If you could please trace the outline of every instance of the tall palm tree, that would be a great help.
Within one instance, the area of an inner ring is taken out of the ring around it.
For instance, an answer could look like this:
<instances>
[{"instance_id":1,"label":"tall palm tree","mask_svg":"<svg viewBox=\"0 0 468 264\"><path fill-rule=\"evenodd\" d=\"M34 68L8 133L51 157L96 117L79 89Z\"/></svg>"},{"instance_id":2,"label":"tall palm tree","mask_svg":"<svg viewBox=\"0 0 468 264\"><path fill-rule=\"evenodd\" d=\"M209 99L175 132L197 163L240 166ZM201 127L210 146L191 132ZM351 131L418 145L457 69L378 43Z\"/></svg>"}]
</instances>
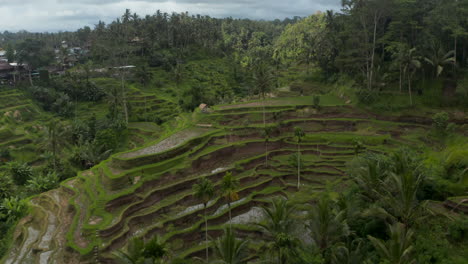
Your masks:
<instances>
[{"instance_id":1,"label":"tall palm tree","mask_svg":"<svg viewBox=\"0 0 468 264\"><path fill-rule=\"evenodd\" d=\"M213 185L212 181L211 181L205 177L203 177L195 184L193 185L193 189L194 195L198 200L202 201L204 208L205 233L205 238L206 244L207 246L208 244L208 229L207 216L206 211L208 202L214 197L215 193L214 185ZM206 248L206 260L208 263L209 257L209 251L208 246Z\"/></svg>"},{"instance_id":2,"label":"tall palm tree","mask_svg":"<svg viewBox=\"0 0 468 264\"><path fill-rule=\"evenodd\" d=\"M163 242L157 236L146 243L140 238L133 238L129 241L126 252L119 250L113 254L116 259L118 263L128 264L159 263L164 263L169 251L167 248L165 243Z\"/></svg>"},{"instance_id":3,"label":"tall palm tree","mask_svg":"<svg viewBox=\"0 0 468 264\"><path fill-rule=\"evenodd\" d=\"M297 182L297 188L299 191L300 187L300 176L301 164L300 159L301 153L300 148L300 144L302 141L302 139L305 135L304 131L300 127L296 127L294 131L294 135L296 139L298 152L297 159L297 177L298 175Z\"/></svg>"},{"instance_id":4,"label":"tall palm tree","mask_svg":"<svg viewBox=\"0 0 468 264\"><path fill-rule=\"evenodd\" d=\"M309 223L307 226L311 233L312 238L324 256L326 251L335 243L338 242L344 237L348 236L350 233L349 229L346 223L346 215L345 211L339 210L334 205L330 199L330 198L324 195L320 199L318 203L311 211L309 215Z\"/></svg>"},{"instance_id":5,"label":"tall palm tree","mask_svg":"<svg viewBox=\"0 0 468 264\"><path fill-rule=\"evenodd\" d=\"M406 73L408 80L408 89L410 100L410 104L413 105L412 94L412 88L411 86L413 77L416 72L420 67L421 69L421 63L416 53L416 48L412 48L414 49L409 49L404 55L402 63L403 66L403 70L404 74Z\"/></svg>"},{"instance_id":6,"label":"tall palm tree","mask_svg":"<svg viewBox=\"0 0 468 264\"><path fill-rule=\"evenodd\" d=\"M223 236L217 239L212 241L212 246L215 255L217 259L214 263L219 264L241 264L246 263L245 258L248 252L248 241L244 240L236 239L234 232L231 228L225 228Z\"/></svg>"},{"instance_id":7,"label":"tall palm tree","mask_svg":"<svg viewBox=\"0 0 468 264\"><path fill-rule=\"evenodd\" d=\"M270 241L270 249L277 254L277 262L283 264L298 256L296 250L299 244L296 238L293 237L294 229L297 225L295 219L296 207L285 198L274 198L268 206L263 206L262 210L264 218L263 222L258 224Z\"/></svg>"},{"instance_id":8,"label":"tall palm tree","mask_svg":"<svg viewBox=\"0 0 468 264\"><path fill-rule=\"evenodd\" d=\"M396 264L411 264L416 262L412 255L413 251L412 241L414 234L412 230L405 228L404 224L400 223L395 223L389 227L389 234L390 238L387 242L368 235L368 238L371 242L381 257L389 261L389 263Z\"/></svg>"},{"instance_id":9,"label":"tall palm tree","mask_svg":"<svg viewBox=\"0 0 468 264\"><path fill-rule=\"evenodd\" d=\"M229 214L229 218L230 228L232 228L232 224L231 219L232 221L231 212L231 203L238 200L239 198L239 194L238 196L237 189L238 189L240 184L239 179L235 178L232 174L231 172L227 172L224 176L221 182L221 191L226 199L228 204Z\"/></svg>"},{"instance_id":10,"label":"tall palm tree","mask_svg":"<svg viewBox=\"0 0 468 264\"><path fill-rule=\"evenodd\" d=\"M116 251L113 255L116 259L118 263L127 264L135 264L142 263L144 260L143 254L144 248L144 241L139 238L134 238L129 241L126 252L121 250Z\"/></svg>"}]
</instances>

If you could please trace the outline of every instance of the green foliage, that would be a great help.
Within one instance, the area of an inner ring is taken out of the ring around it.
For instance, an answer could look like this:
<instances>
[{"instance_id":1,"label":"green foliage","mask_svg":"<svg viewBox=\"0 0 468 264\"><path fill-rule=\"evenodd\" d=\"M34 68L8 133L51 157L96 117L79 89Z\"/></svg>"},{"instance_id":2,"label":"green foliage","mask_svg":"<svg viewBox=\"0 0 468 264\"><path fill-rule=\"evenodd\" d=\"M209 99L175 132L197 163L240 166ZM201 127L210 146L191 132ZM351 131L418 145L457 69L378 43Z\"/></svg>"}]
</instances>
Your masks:
<instances>
[{"instance_id":1,"label":"green foliage","mask_svg":"<svg viewBox=\"0 0 468 264\"><path fill-rule=\"evenodd\" d=\"M58 175L54 172L50 172L46 174L40 174L32 178L27 181L27 188L33 193L39 193L48 191L57 187L60 181Z\"/></svg>"},{"instance_id":2,"label":"green foliage","mask_svg":"<svg viewBox=\"0 0 468 264\"><path fill-rule=\"evenodd\" d=\"M213 183L208 179L204 177L203 177L195 184L193 186L193 191L195 198L196 198L204 203L205 207L209 201L214 197L215 193L215 191Z\"/></svg>"},{"instance_id":3,"label":"green foliage","mask_svg":"<svg viewBox=\"0 0 468 264\"><path fill-rule=\"evenodd\" d=\"M27 211L27 207L25 201L17 197L8 197L10 198L5 198L1 201L0 206L0 220L5 222L8 223L13 223L20 219L26 212Z\"/></svg>"},{"instance_id":4,"label":"green foliage","mask_svg":"<svg viewBox=\"0 0 468 264\"><path fill-rule=\"evenodd\" d=\"M316 95L313 98L313 107L317 110L319 111L321 107L320 104L320 96Z\"/></svg>"},{"instance_id":5,"label":"green foliage","mask_svg":"<svg viewBox=\"0 0 468 264\"><path fill-rule=\"evenodd\" d=\"M94 147L99 146L104 150L112 150L116 149L119 144L119 137L116 131L112 129L102 129L104 130L99 130L96 134L95 142Z\"/></svg>"},{"instance_id":6,"label":"green foliage","mask_svg":"<svg viewBox=\"0 0 468 264\"><path fill-rule=\"evenodd\" d=\"M224 235L215 240L212 241L212 246L215 256L217 260L213 263L226 264L238 264L247 263L246 258L248 254L248 240L241 240L236 238L234 231L230 228L224 228Z\"/></svg>"},{"instance_id":7,"label":"green foliage","mask_svg":"<svg viewBox=\"0 0 468 264\"><path fill-rule=\"evenodd\" d=\"M13 183L11 179L7 173L1 173L0 171L0 199L8 198L8 197L12 196L15 192L15 188Z\"/></svg>"},{"instance_id":8,"label":"green foliage","mask_svg":"<svg viewBox=\"0 0 468 264\"><path fill-rule=\"evenodd\" d=\"M379 254L383 259L389 261L389 263L401 264L406 263L416 263L416 262L413 256L414 252L413 253L414 248L412 245L414 237L414 232L411 230L407 230L403 224L399 223L395 223L394 225L389 226L389 240L385 241L375 238L371 236L368 237Z\"/></svg>"},{"instance_id":9,"label":"green foliage","mask_svg":"<svg viewBox=\"0 0 468 264\"><path fill-rule=\"evenodd\" d=\"M454 125L449 123L449 117L448 113L444 112L440 112L440 113L435 114L432 119L433 121L433 126L435 130L435 132L439 135L445 135L450 132L454 129Z\"/></svg>"},{"instance_id":10,"label":"green foliage","mask_svg":"<svg viewBox=\"0 0 468 264\"><path fill-rule=\"evenodd\" d=\"M32 178L33 174L33 172L32 167L27 164L14 161L9 163L8 164L9 172L15 184L21 186L25 184L28 180Z\"/></svg>"}]
</instances>

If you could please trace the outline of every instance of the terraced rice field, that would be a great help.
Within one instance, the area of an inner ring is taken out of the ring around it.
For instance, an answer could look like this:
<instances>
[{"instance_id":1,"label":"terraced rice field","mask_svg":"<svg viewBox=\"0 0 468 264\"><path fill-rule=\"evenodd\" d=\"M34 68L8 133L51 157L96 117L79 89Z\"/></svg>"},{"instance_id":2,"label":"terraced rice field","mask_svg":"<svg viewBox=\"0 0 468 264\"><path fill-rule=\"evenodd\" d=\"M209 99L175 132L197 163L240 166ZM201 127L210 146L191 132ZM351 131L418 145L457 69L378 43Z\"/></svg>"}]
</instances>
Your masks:
<instances>
[{"instance_id":1,"label":"terraced rice field","mask_svg":"<svg viewBox=\"0 0 468 264\"><path fill-rule=\"evenodd\" d=\"M263 117L262 106L250 105L218 108L210 114L199 114L192 127L149 145L124 153L117 154L97 166L62 184L61 188L31 199L34 214L42 216L23 220L15 235L15 249L7 257L6 263L23 263L34 256L45 263L72 263L76 261L89 262L96 259L103 263L113 263L111 252L125 247L129 238L136 236L147 238L157 235L167 242L176 255L183 257L201 256L207 246L203 242L203 206L192 195L192 185L201 177L207 177L217 185L228 170L240 180L239 200L232 204L233 225L241 236L258 242L260 234L254 225L247 225L260 219L259 207L267 202L269 198L280 195L299 198L305 204L313 203L315 195L334 182L335 189L346 184L347 177L345 173L346 163L356 155L355 141L360 141L367 151L384 152L405 145L420 144L420 133L427 129L430 121L423 118L407 116L403 117L378 116L349 106L326 106L319 112L306 105L292 106L275 102L274 106L266 107L266 121L273 131L267 142L263 136ZM207 207L209 230L210 237L216 237L222 234L222 226L229 221L226 202L219 194ZM297 190L297 173L288 163L289 156L298 150L293 135L294 127L302 127L306 134L300 149L305 161L301 179L301 190ZM152 131L143 123L131 124L131 129L142 131ZM195 124L208 124L212 127L199 128Z\"/></svg>"},{"instance_id":2,"label":"terraced rice field","mask_svg":"<svg viewBox=\"0 0 468 264\"><path fill-rule=\"evenodd\" d=\"M4 150L8 149L12 157L27 162L33 162L37 160L39 155L34 151L38 148L32 144L35 139L39 137L42 132L42 127L37 126L35 121L45 117L40 112L36 105L21 92L16 89L5 89L0 91L0 149Z\"/></svg>"}]
</instances>

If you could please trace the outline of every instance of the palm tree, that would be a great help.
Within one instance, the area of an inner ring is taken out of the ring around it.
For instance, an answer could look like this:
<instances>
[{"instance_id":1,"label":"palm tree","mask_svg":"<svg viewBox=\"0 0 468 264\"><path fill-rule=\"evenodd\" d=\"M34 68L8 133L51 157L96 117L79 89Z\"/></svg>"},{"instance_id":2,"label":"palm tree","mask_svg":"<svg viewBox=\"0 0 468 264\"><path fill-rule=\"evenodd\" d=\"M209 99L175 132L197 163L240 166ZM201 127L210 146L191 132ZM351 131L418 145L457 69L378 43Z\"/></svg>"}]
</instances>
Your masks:
<instances>
[{"instance_id":1,"label":"palm tree","mask_svg":"<svg viewBox=\"0 0 468 264\"><path fill-rule=\"evenodd\" d=\"M302 139L305 135L304 131L300 127L296 127L294 131L294 135L296 139L298 151L297 160L297 173L298 177L297 184L297 188L299 191L300 187L300 172L301 166L300 158L301 154L300 149L300 144L302 140Z\"/></svg>"},{"instance_id":2,"label":"palm tree","mask_svg":"<svg viewBox=\"0 0 468 264\"><path fill-rule=\"evenodd\" d=\"M322 253L322 255L335 243L340 241L342 237L347 237L350 233L349 229L346 223L346 212L336 208L330 199L325 194L319 201L317 205L312 209L309 215L309 223L307 226L311 233L312 238Z\"/></svg>"},{"instance_id":3,"label":"palm tree","mask_svg":"<svg viewBox=\"0 0 468 264\"><path fill-rule=\"evenodd\" d=\"M405 264L416 263L415 259L412 256L413 247L412 245L413 236L414 234L412 230L405 228L404 224L400 223L395 223L389 227L389 234L390 238L387 242L368 235L368 238L371 242L381 257L389 261L389 263L396 264Z\"/></svg>"},{"instance_id":4,"label":"palm tree","mask_svg":"<svg viewBox=\"0 0 468 264\"><path fill-rule=\"evenodd\" d=\"M142 263L144 260L143 254L144 248L144 241L139 238L134 238L129 241L127 248L127 252L125 252L121 250L119 250L113 254L116 258L118 262L118 263L131 264L135 264Z\"/></svg>"},{"instance_id":5,"label":"palm tree","mask_svg":"<svg viewBox=\"0 0 468 264\"><path fill-rule=\"evenodd\" d=\"M207 216L206 211L208 202L214 197L215 193L214 185L213 184L210 180L205 177L202 177L197 183L193 185L193 189L194 195L198 200L202 201L204 208L205 233L205 239L207 246L208 244L208 229ZM206 248L206 261L208 262L209 257L208 246Z\"/></svg>"},{"instance_id":6,"label":"palm tree","mask_svg":"<svg viewBox=\"0 0 468 264\"><path fill-rule=\"evenodd\" d=\"M416 54L416 48L412 48L414 49L409 49L405 54L402 61L403 69L404 74L407 73L408 83L408 89L410 100L410 104L413 105L411 84L413 77L417 70L417 69L421 68L421 63L418 56Z\"/></svg>"},{"instance_id":7,"label":"palm tree","mask_svg":"<svg viewBox=\"0 0 468 264\"><path fill-rule=\"evenodd\" d=\"M258 224L270 241L270 249L277 254L278 263L290 263L287 261L298 256L296 250L299 244L296 238L292 236L294 229L297 225L294 217L296 210L295 206L286 199L284 198L274 198L268 206L263 206L262 210L264 218L263 222Z\"/></svg>"},{"instance_id":8,"label":"palm tree","mask_svg":"<svg viewBox=\"0 0 468 264\"><path fill-rule=\"evenodd\" d=\"M164 243L157 236L146 243L140 238L132 238L129 242L127 248L127 252L119 250L113 254L116 259L118 263L130 264L157 263L164 263L164 259L167 255L169 251Z\"/></svg>"},{"instance_id":9,"label":"palm tree","mask_svg":"<svg viewBox=\"0 0 468 264\"><path fill-rule=\"evenodd\" d=\"M434 75L436 78L440 76L444 69L445 64L446 65L454 65L455 63L455 56L454 58L455 51L453 50L446 52L441 47L437 48L433 48L433 52L429 57L425 57L424 60L429 64L434 67Z\"/></svg>"},{"instance_id":10,"label":"palm tree","mask_svg":"<svg viewBox=\"0 0 468 264\"><path fill-rule=\"evenodd\" d=\"M406 225L410 225L417 220L423 215L423 207L417 198L417 194L423 178L422 174L417 174L410 172L399 174L391 173L389 179L391 187L383 188L382 198L381 199L386 210L385 211L381 210L387 218L389 218L393 221L401 221Z\"/></svg>"},{"instance_id":11,"label":"palm tree","mask_svg":"<svg viewBox=\"0 0 468 264\"><path fill-rule=\"evenodd\" d=\"M273 130L272 127L269 127L265 126L263 130L263 134L265 142L265 166L268 166L268 143L271 136Z\"/></svg>"},{"instance_id":12,"label":"palm tree","mask_svg":"<svg viewBox=\"0 0 468 264\"><path fill-rule=\"evenodd\" d=\"M214 263L225 264L239 264L246 263L245 258L248 252L248 241L236 239L235 235L232 228L225 228L223 236L217 239L212 242L212 246L215 255L217 259Z\"/></svg>"},{"instance_id":13,"label":"palm tree","mask_svg":"<svg viewBox=\"0 0 468 264\"><path fill-rule=\"evenodd\" d=\"M227 172L223 178L221 184L221 191L228 202L229 216L229 220L230 226L232 229L232 224L231 219L232 221L231 212L231 203L238 200L239 198L239 194L238 196L237 189L238 189L240 184L238 179L233 176L231 172Z\"/></svg>"}]
</instances>

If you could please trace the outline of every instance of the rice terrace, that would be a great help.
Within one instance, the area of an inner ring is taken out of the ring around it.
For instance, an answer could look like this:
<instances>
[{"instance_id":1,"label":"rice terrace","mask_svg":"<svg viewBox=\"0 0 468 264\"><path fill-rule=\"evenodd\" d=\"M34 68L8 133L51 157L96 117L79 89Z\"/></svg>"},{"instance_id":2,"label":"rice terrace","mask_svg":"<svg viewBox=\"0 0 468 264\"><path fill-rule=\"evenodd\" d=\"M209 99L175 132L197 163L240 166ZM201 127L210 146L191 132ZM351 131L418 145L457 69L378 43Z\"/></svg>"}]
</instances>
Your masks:
<instances>
[{"instance_id":1,"label":"rice terrace","mask_svg":"<svg viewBox=\"0 0 468 264\"><path fill-rule=\"evenodd\" d=\"M128 9L116 20L100 21L91 27L84 22L69 30L45 28L38 33L16 30L16 25L0 23L1 28L13 28L0 34L0 234L0 263L179 263L204 263L355 264L468 263L468 0L353 1L330 4L330 11L314 9L319 1L310 1L307 12L275 2L270 9L263 9L247 1L242 5L279 16L239 18L156 11L149 13L133 2L123 2L144 13L137 14ZM121 4L78 1L77 8L106 7L110 12ZM237 14L236 5L220 0L225 14ZM145 8L155 8L156 2L140 1ZM173 3L190 11L192 3Z\"/></svg>"}]
</instances>

